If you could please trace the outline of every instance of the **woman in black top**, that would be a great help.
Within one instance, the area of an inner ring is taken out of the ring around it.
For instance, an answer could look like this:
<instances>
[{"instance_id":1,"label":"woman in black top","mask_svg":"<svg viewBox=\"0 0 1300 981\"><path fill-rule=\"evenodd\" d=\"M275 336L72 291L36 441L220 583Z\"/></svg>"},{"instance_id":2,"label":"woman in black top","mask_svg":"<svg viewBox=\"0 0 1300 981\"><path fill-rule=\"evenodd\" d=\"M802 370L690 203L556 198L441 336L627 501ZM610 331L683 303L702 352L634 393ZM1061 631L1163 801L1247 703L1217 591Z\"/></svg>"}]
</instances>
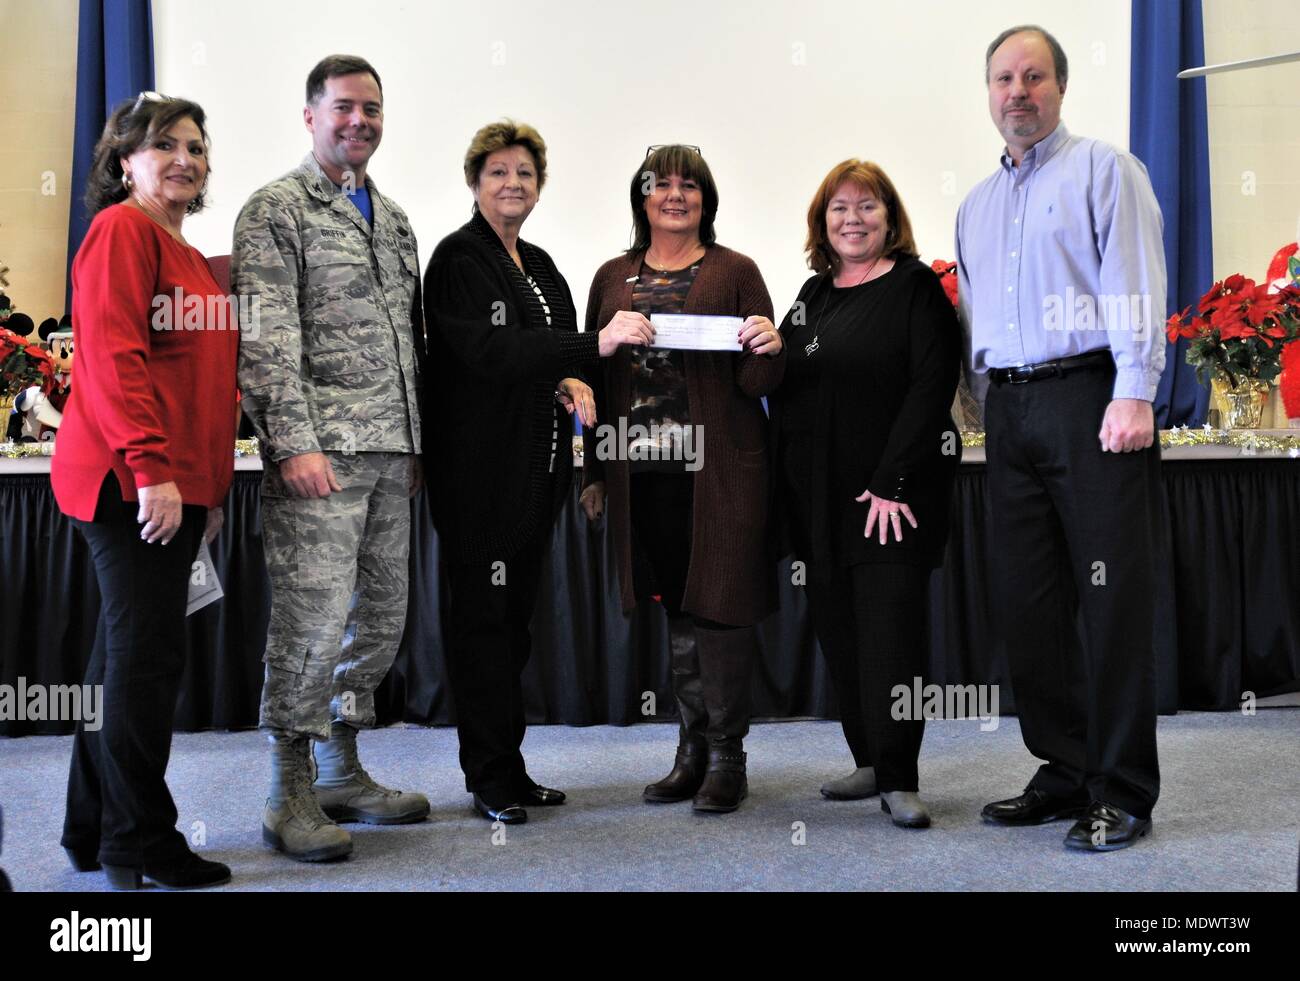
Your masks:
<instances>
[{"instance_id":1,"label":"woman in black top","mask_svg":"<svg viewBox=\"0 0 1300 981\"><path fill-rule=\"evenodd\" d=\"M778 503L796 555L805 562L810 613L836 687L845 734L858 768L852 775L822 787L831 799L859 799L881 793L883 808L899 826L927 827L930 818L918 795L917 766L924 721L891 717L894 685L911 689L924 670L925 591L930 570L941 563L948 532L950 496L960 458L960 441L949 412L958 381L961 347L958 323L936 275L918 259L907 214L889 178L875 164L849 159L829 172L809 207L807 253L813 271L781 327L790 358L782 385L771 399Z\"/></svg>"},{"instance_id":2,"label":"woman in black top","mask_svg":"<svg viewBox=\"0 0 1300 981\"><path fill-rule=\"evenodd\" d=\"M546 175L546 145L532 127L507 120L478 130L465 157L465 178L476 199L472 219L437 245L425 276L432 382L426 402L426 479L442 552L442 576L447 588L443 620L444 641L460 742L460 759L476 810L491 820L519 824L528 818L523 806L563 804L565 794L538 785L527 773L520 749L526 731L520 677L530 652L529 626L554 519L573 481L571 425L557 406L576 412L587 427L595 423L594 397L579 367L610 355L623 343L648 343L648 323L623 317L598 331L578 332L570 288L547 253L519 237L522 225L535 206Z\"/></svg>"}]
</instances>

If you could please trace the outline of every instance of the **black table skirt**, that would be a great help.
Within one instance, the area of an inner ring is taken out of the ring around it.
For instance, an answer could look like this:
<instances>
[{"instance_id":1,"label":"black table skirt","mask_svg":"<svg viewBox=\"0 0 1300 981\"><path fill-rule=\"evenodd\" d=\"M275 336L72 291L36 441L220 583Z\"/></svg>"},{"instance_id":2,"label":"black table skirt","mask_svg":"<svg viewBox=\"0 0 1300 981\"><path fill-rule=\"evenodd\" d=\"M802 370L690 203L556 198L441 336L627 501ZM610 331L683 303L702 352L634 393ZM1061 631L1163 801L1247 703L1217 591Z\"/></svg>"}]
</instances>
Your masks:
<instances>
[{"instance_id":1,"label":"black table skirt","mask_svg":"<svg viewBox=\"0 0 1300 981\"><path fill-rule=\"evenodd\" d=\"M1167 461L1164 468L1171 536L1163 566L1157 646L1160 709L1238 709L1247 690L1258 697L1300 690L1300 466L1291 460ZM624 724L672 715L665 618L659 605L648 601L629 619L620 612L611 542L604 523L590 528L578 507L576 488L558 522L534 623L534 653L525 675L526 712L531 723ZM96 624L98 596L85 543L56 507L46 475L0 476L0 556L3 562L1 684L75 684L81 680ZM226 523L212 551L227 596L191 617L191 651L175 722L183 730L246 728L257 725L269 592L260 537L259 472L238 472L226 506ZM998 683L1001 712L1015 711L1005 656L992 636L989 612L984 466L963 466L954 501L953 530L947 561L931 580L930 667L926 681L939 684ZM413 502L412 592L403 647L377 698L380 722L453 723L439 626L438 541L421 497ZM760 629L762 658L755 684L754 714L759 718L833 717L838 710L808 621L804 598L787 562L779 568L781 607ZM0 721L0 735L69 732L68 722Z\"/></svg>"}]
</instances>

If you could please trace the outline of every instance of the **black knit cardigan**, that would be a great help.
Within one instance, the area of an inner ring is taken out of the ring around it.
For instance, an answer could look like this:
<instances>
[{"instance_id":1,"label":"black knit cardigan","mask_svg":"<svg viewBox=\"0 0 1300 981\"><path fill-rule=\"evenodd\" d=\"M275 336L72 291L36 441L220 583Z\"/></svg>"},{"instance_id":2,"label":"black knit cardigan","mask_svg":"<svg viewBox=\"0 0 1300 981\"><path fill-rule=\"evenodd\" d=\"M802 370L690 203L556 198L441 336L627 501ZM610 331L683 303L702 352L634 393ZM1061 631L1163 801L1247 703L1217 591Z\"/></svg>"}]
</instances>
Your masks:
<instances>
[{"instance_id":1,"label":"black knit cardigan","mask_svg":"<svg viewBox=\"0 0 1300 981\"><path fill-rule=\"evenodd\" d=\"M488 222L477 212L471 221L443 239L435 249L425 274L424 295L430 351L424 415L424 466L430 504L444 554L455 563L489 563L506 560L540 535L549 535L555 515L572 483L569 417L562 408L554 472L549 471L556 384L564 377L584 377L582 366L598 359L598 335L577 331L575 306L567 283L545 251L521 239L517 245L526 270L543 293L552 318L549 328L540 301Z\"/></svg>"}]
</instances>

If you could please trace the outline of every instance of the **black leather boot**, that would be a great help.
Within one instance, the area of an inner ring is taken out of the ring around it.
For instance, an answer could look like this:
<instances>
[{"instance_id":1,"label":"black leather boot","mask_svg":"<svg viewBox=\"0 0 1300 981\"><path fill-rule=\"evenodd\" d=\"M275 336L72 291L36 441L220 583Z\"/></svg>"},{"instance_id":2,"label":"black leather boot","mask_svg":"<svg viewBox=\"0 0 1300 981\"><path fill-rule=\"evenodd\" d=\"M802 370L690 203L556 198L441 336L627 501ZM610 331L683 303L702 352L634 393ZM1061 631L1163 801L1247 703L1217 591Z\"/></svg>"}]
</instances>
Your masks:
<instances>
[{"instance_id":1,"label":"black leather boot","mask_svg":"<svg viewBox=\"0 0 1300 981\"><path fill-rule=\"evenodd\" d=\"M756 655L754 630L751 626L724 630L698 628L700 651L700 673L707 712L708 763L704 781L694 799L693 809L704 812L726 813L736 810L747 795L746 756L743 750L743 737L748 734L751 700L752 669Z\"/></svg>"},{"instance_id":2,"label":"black leather boot","mask_svg":"<svg viewBox=\"0 0 1300 981\"><path fill-rule=\"evenodd\" d=\"M693 810L703 812L726 813L736 810L747 796L746 753L737 749L721 749L710 746L705 779L694 799Z\"/></svg>"},{"instance_id":3,"label":"black leather boot","mask_svg":"<svg viewBox=\"0 0 1300 981\"><path fill-rule=\"evenodd\" d=\"M699 657L695 629L689 617L669 617L670 661L674 693L678 704L680 720L679 745L674 766L666 777L644 789L642 798L648 803L670 803L690 799L696 794L705 776L707 753L705 730L707 716L699 671Z\"/></svg>"}]
</instances>

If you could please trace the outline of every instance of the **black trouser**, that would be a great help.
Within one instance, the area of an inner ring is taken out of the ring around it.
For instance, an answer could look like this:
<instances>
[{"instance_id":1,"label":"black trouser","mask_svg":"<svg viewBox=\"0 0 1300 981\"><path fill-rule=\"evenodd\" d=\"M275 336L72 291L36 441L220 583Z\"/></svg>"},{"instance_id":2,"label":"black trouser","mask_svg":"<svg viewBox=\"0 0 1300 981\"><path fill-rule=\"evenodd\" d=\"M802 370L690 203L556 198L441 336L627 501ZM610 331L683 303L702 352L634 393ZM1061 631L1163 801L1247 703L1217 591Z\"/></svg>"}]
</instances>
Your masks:
<instances>
[{"instance_id":1,"label":"black trouser","mask_svg":"<svg viewBox=\"0 0 1300 981\"><path fill-rule=\"evenodd\" d=\"M685 613L682 608L693 544L693 506L694 474L687 472L651 472L633 473L630 483L630 517L636 546L647 561L669 621L672 684L681 719L680 744L706 739L712 749L729 753L739 752L749 727L753 667L758 655L753 625L736 626Z\"/></svg>"},{"instance_id":2,"label":"black trouser","mask_svg":"<svg viewBox=\"0 0 1300 981\"><path fill-rule=\"evenodd\" d=\"M925 669L926 592L930 571L918 563L862 563L849 567L823 568L811 559L811 500L807 483L808 463L796 453L783 460L787 504L798 557L805 562L807 595L811 620L835 687L844 734L857 767L874 767L880 791L918 791L917 763L924 732L924 719L896 720L891 716L895 685L904 685L910 693Z\"/></svg>"},{"instance_id":3,"label":"black trouser","mask_svg":"<svg viewBox=\"0 0 1300 981\"><path fill-rule=\"evenodd\" d=\"M530 786L520 748L526 732L521 676L531 652L530 622L536 605L542 567L551 536L549 526L504 563L467 564L448 562L443 567L447 589L447 603L444 615L444 642L459 737L461 765L466 778L466 789L479 795L491 807L498 808L520 802L520 794Z\"/></svg>"},{"instance_id":4,"label":"black trouser","mask_svg":"<svg viewBox=\"0 0 1300 981\"><path fill-rule=\"evenodd\" d=\"M1027 749L1044 762L1029 785L1051 795L1104 801L1140 817L1148 817L1158 795L1154 629L1155 546L1162 517L1159 446L1131 453L1101 452L1098 435L1112 391L1115 369L1105 366L1072 371L1063 378L990 386L986 407L988 486L993 583L1000 633L1005 638L1019 721Z\"/></svg>"},{"instance_id":5,"label":"black trouser","mask_svg":"<svg viewBox=\"0 0 1300 981\"><path fill-rule=\"evenodd\" d=\"M101 597L96 636L84 683L103 686L102 729L89 732L81 722L76 726L62 845L88 854L96 849L101 863L137 868L178 858L189 850L185 837L176 830L177 811L165 781L175 711L187 650L185 614L191 568L202 539L207 511L202 506L184 505L182 525L168 545L142 541L137 502L123 502L119 483L111 472L101 487L94 522L74 521L89 546Z\"/></svg>"},{"instance_id":6,"label":"black trouser","mask_svg":"<svg viewBox=\"0 0 1300 981\"><path fill-rule=\"evenodd\" d=\"M879 791L918 791L917 763L924 733L924 719L893 719L894 687L902 685L910 692L925 670L925 646L926 590L930 571L920 564L898 563L864 563L834 570L830 579L810 567L807 585L810 613L836 689L845 734L857 767L874 767Z\"/></svg>"},{"instance_id":7,"label":"black trouser","mask_svg":"<svg viewBox=\"0 0 1300 981\"><path fill-rule=\"evenodd\" d=\"M647 471L632 474L630 479L629 504L632 529L636 546L646 558L662 603L669 617L675 619L687 616L681 609L690 562L693 538L693 474L689 472ZM698 617L690 617L696 625L717 630L732 629L729 625Z\"/></svg>"}]
</instances>

